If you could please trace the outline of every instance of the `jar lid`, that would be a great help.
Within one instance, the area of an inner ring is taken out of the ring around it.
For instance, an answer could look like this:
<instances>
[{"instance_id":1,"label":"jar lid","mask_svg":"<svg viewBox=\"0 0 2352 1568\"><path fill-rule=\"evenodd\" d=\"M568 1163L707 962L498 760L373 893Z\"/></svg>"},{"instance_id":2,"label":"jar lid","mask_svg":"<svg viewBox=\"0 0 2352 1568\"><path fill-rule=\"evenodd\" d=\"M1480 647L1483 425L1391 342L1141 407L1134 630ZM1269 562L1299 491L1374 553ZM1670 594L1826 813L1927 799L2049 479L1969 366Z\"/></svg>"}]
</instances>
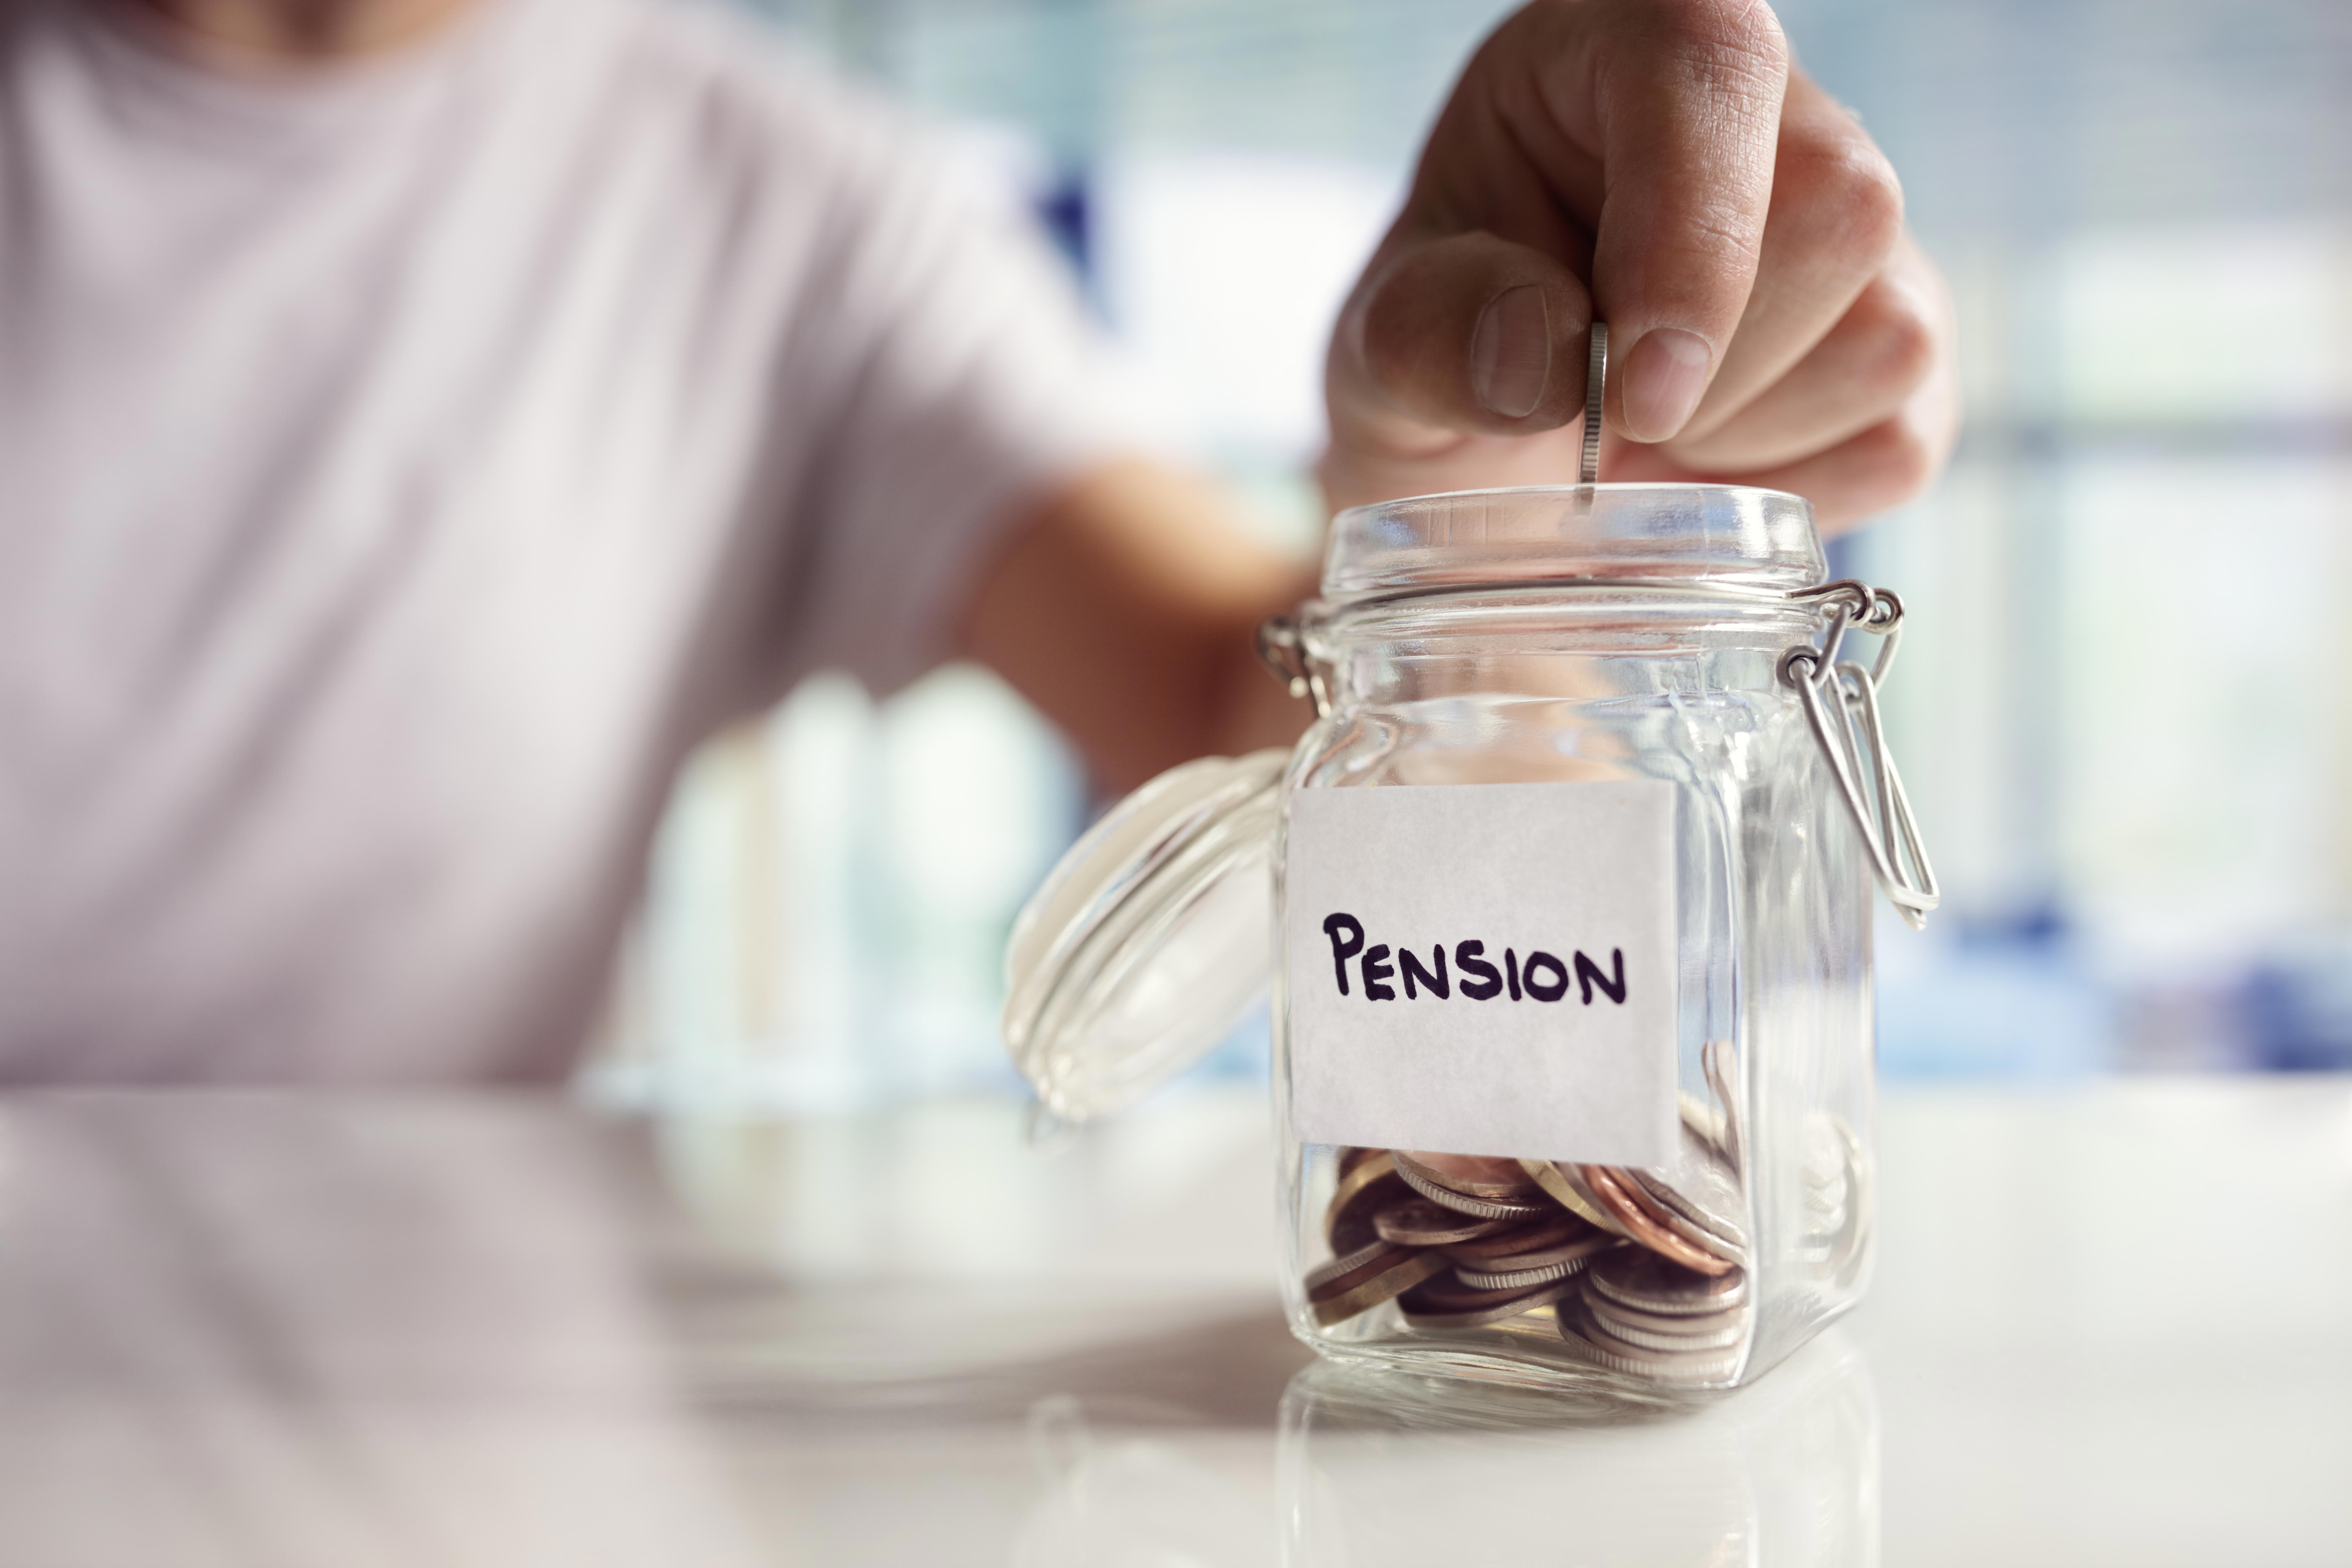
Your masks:
<instances>
[{"instance_id":1,"label":"jar lid","mask_svg":"<svg viewBox=\"0 0 2352 1568\"><path fill-rule=\"evenodd\" d=\"M1794 494L1740 487L1657 483L1535 487L1444 493L1348 509L1334 519L1325 557L1321 593L1332 604L1419 589L1552 582L1652 582L1778 594L1817 585L1826 578L1826 563L1808 501Z\"/></svg>"},{"instance_id":2,"label":"jar lid","mask_svg":"<svg viewBox=\"0 0 2352 1568\"><path fill-rule=\"evenodd\" d=\"M1003 1034L1013 1058L1048 1110L1065 1121L1080 1121L1121 1110L1211 1052L1266 994L1273 945L1272 858L1289 748L1275 748L1235 758L1203 758L1166 772L1121 802L1076 844L1021 911L1008 944Z\"/></svg>"}]
</instances>

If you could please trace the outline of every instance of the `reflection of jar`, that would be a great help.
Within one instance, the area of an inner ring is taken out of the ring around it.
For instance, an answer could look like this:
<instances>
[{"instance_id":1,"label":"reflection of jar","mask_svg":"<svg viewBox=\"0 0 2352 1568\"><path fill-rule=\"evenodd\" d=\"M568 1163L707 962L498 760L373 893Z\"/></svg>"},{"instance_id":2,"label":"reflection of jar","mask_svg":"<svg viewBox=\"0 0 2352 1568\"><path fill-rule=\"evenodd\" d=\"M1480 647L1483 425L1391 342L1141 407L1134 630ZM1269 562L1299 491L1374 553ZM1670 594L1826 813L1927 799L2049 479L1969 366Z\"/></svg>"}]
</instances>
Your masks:
<instances>
[{"instance_id":1,"label":"reflection of jar","mask_svg":"<svg viewBox=\"0 0 2352 1568\"><path fill-rule=\"evenodd\" d=\"M1008 1042L1049 1112L1072 1120L1125 1104L1221 1037L1262 987L1270 943L1282 953L1276 1034L1293 1327L1324 1353L1496 1379L1723 1388L1748 1381L1855 1301L1867 1267L1871 1180L1870 874L1916 924L1936 894L1877 722L1874 671L1837 658L1849 628L1892 634L1900 603L1855 584L1829 584L1806 503L1773 491L1615 485L1444 495L1349 510L1335 521L1319 599L1267 633L1268 647L1321 716L1293 752L1189 763L1145 787L1087 834L1025 910L1009 952ZM1272 910L1260 877L1279 866Z\"/></svg>"},{"instance_id":2,"label":"reflection of jar","mask_svg":"<svg viewBox=\"0 0 2352 1568\"><path fill-rule=\"evenodd\" d=\"M1621 1409L1488 1385L1398 1376L1324 1363L1303 1370L1292 1380L1280 1404L1276 1501L1285 1568L1366 1568L1374 1563L1637 1563L1687 1568L1766 1563L1777 1568L1864 1568L1881 1560L1878 1405L1862 1353L1834 1332L1803 1352L1756 1394L1673 1421L1625 1422Z\"/></svg>"}]
</instances>

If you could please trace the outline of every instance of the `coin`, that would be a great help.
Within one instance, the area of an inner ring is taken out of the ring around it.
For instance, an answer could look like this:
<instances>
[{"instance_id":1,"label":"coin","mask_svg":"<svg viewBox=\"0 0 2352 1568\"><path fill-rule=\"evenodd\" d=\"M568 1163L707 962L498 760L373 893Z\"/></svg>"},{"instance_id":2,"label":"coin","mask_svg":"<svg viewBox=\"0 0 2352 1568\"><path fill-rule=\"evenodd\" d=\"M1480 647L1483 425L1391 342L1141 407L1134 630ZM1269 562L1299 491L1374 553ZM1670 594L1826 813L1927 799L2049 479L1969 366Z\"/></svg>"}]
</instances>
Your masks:
<instances>
[{"instance_id":1,"label":"coin","mask_svg":"<svg viewBox=\"0 0 2352 1568\"><path fill-rule=\"evenodd\" d=\"M1594 1228L1571 1215L1558 1214L1513 1224L1488 1236L1445 1247L1454 1260L1483 1260L1563 1246L1594 1234Z\"/></svg>"},{"instance_id":2,"label":"coin","mask_svg":"<svg viewBox=\"0 0 2352 1568\"><path fill-rule=\"evenodd\" d=\"M1588 1326L1610 1338L1654 1352L1699 1352L1726 1351L1737 1346L1747 1331L1743 1315L1727 1313L1726 1322L1701 1334L1662 1333L1626 1324L1600 1311L1591 1295L1580 1297L1589 1321Z\"/></svg>"},{"instance_id":3,"label":"coin","mask_svg":"<svg viewBox=\"0 0 2352 1568\"><path fill-rule=\"evenodd\" d=\"M1738 1350L1674 1352L1647 1350L1611 1337L1594 1324L1580 1298L1570 1297L1559 1301L1557 1314L1561 1338L1609 1370L1657 1382L1689 1384L1722 1381L1734 1375L1741 1360Z\"/></svg>"},{"instance_id":4,"label":"coin","mask_svg":"<svg viewBox=\"0 0 2352 1568\"><path fill-rule=\"evenodd\" d=\"M1462 1247L1446 1248L1457 1267L1470 1267L1492 1273L1541 1268L1556 1263L1573 1261L1580 1263L1624 1244L1622 1237L1580 1224L1579 1235L1507 1253L1467 1257Z\"/></svg>"},{"instance_id":5,"label":"coin","mask_svg":"<svg viewBox=\"0 0 2352 1568\"><path fill-rule=\"evenodd\" d=\"M1380 1256L1347 1274L1333 1277L1318 1287L1309 1284L1309 1300L1318 1325L1328 1327L1356 1316L1424 1282L1448 1267L1444 1255L1435 1250L1380 1246Z\"/></svg>"},{"instance_id":6,"label":"coin","mask_svg":"<svg viewBox=\"0 0 2352 1568\"><path fill-rule=\"evenodd\" d=\"M1743 1305L1748 1298L1747 1274L1737 1269L1710 1277L1680 1268L1654 1254L1626 1247L1603 1257L1591 1270L1588 1284L1618 1303L1638 1310L1669 1316L1691 1316Z\"/></svg>"},{"instance_id":7,"label":"coin","mask_svg":"<svg viewBox=\"0 0 2352 1568\"><path fill-rule=\"evenodd\" d=\"M1584 1164L1579 1171L1586 1185L1619 1223L1624 1233L1643 1247L1688 1268L1706 1274L1723 1274L1738 1266L1687 1240L1672 1228L1654 1218L1629 1192L1630 1177L1622 1184L1609 1167Z\"/></svg>"},{"instance_id":8,"label":"coin","mask_svg":"<svg viewBox=\"0 0 2352 1568\"><path fill-rule=\"evenodd\" d=\"M1491 1157L1397 1151L1392 1154L1399 1171L1462 1195L1494 1200L1534 1202L1538 1187L1518 1161Z\"/></svg>"},{"instance_id":9,"label":"coin","mask_svg":"<svg viewBox=\"0 0 2352 1568\"><path fill-rule=\"evenodd\" d=\"M1685 1127L1706 1141L1711 1150L1729 1163L1727 1118L1715 1107L1686 1091L1681 1091L1678 1096L1680 1116Z\"/></svg>"},{"instance_id":10,"label":"coin","mask_svg":"<svg viewBox=\"0 0 2352 1568\"><path fill-rule=\"evenodd\" d=\"M1402 1156L1395 1172L1415 1192L1441 1205L1481 1218L1499 1219L1520 1218L1541 1214L1550 1206L1532 1185L1528 1190L1536 1194L1534 1201L1475 1196L1451 1188L1430 1177L1424 1170L1402 1163Z\"/></svg>"},{"instance_id":11,"label":"coin","mask_svg":"<svg viewBox=\"0 0 2352 1568\"><path fill-rule=\"evenodd\" d=\"M1394 1244L1427 1247L1470 1242L1516 1226L1519 1223L1508 1218L1479 1219L1415 1195L1383 1207L1374 1217L1374 1227L1381 1237Z\"/></svg>"},{"instance_id":12,"label":"coin","mask_svg":"<svg viewBox=\"0 0 2352 1568\"><path fill-rule=\"evenodd\" d=\"M1388 1254L1398 1250L1393 1244L1377 1240L1367 1245L1334 1258L1309 1269L1304 1279L1310 1300L1318 1300L1342 1292L1386 1259Z\"/></svg>"},{"instance_id":13,"label":"coin","mask_svg":"<svg viewBox=\"0 0 2352 1568\"><path fill-rule=\"evenodd\" d=\"M1454 1269L1455 1278L1471 1289L1514 1289L1533 1287L1568 1279L1586 1267L1593 1254L1586 1250L1547 1262L1504 1269L1492 1265L1484 1268L1457 1264ZM1615 1238L1607 1237L1605 1245L1623 1245Z\"/></svg>"},{"instance_id":14,"label":"coin","mask_svg":"<svg viewBox=\"0 0 2352 1568\"><path fill-rule=\"evenodd\" d=\"M1596 1289L1589 1274L1580 1281L1582 1298L1596 1317L1605 1321L1613 1329L1619 1326L1651 1334L1690 1337L1713 1334L1744 1322L1745 1305L1704 1313L1678 1315L1653 1313L1624 1306Z\"/></svg>"},{"instance_id":15,"label":"coin","mask_svg":"<svg viewBox=\"0 0 2352 1568\"><path fill-rule=\"evenodd\" d=\"M1573 1279L1565 1279L1528 1289L1475 1290L1444 1287L1434 1280L1406 1293L1398 1302L1406 1324L1420 1330L1464 1329L1486 1326L1559 1301L1573 1289Z\"/></svg>"},{"instance_id":16,"label":"coin","mask_svg":"<svg viewBox=\"0 0 2352 1568\"><path fill-rule=\"evenodd\" d=\"M1388 1152L1372 1147L1347 1146L1341 1148L1336 1161L1338 1174L1344 1176L1364 1161Z\"/></svg>"},{"instance_id":17,"label":"coin","mask_svg":"<svg viewBox=\"0 0 2352 1568\"><path fill-rule=\"evenodd\" d=\"M1591 485L1598 483L1602 419L1602 403L1608 352L1608 329L1606 323L1596 318L1590 324L1587 386L1580 467L1580 484Z\"/></svg>"},{"instance_id":18,"label":"coin","mask_svg":"<svg viewBox=\"0 0 2352 1568\"><path fill-rule=\"evenodd\" d=\"M1666 1167L1632 1173L1658 1202L1682 1220L1744 1252L1747 1241L1744 1221L1745 1204L1738 1177L1709 1142L1685 1122L1676 1145L1675 1161Z\"/></svg>"},{"instance_id":19,"label":"coin","mask_svg":"<svg viewBox=\"0 0 2352 1568\"><path fill-rule=\"evenodd\" d=\"M1728 1237L1693 1216L1696 1207L1682 1194L1644 1172L1628 1169L1612 1173L1623 1178L1622 1188L1648 1217L1709 1255L1734 1265L1744 1265L1748 1258L1743 1236L1738 1238Z\"/></svg>"},{"instance_id":20,"label":"coin","mask_svg":"<svg viewBox=\"0 0 2352 1568\"><path fill-rule=\"evenodd\" d=\"M1580 1177L1574 1175L1574 1167L1549 1161L1521 1160L1521 1167L1536 1180L1544 1192L1568 1209L1591 1223L1622 1236L1626 1233L1599 1205L1583 1187Z\"/></svg>"},{"instance_id":21,"label":"coin","mask_svg":"<svg viewBox=\"0 0 2352 1568\"><path fill-rule=\"evenodd\" d=\"M1701 1068L1722 1109L1712 1142L1735 1171L1741 1164L1741 1103L1737 1092L1741 1084L1736 1051L1730 1040L1717 1038L1707 1042L1701 1049Z\"/></svg>"},{"instance_id":22,"label":"coin","mask_svg":"<svg viewBox=\"0 0 2352 1568\"><path fill-rule=\"evenodd\" d=\"M1376 1217L1381 1211L1412 1195L1396 1173L1386 1151L1359 1163L1340 1179L1325 1215L1325 1237L1336 1253L1352 1252L1378 1238Z\"/></svg>"}]
</instances>

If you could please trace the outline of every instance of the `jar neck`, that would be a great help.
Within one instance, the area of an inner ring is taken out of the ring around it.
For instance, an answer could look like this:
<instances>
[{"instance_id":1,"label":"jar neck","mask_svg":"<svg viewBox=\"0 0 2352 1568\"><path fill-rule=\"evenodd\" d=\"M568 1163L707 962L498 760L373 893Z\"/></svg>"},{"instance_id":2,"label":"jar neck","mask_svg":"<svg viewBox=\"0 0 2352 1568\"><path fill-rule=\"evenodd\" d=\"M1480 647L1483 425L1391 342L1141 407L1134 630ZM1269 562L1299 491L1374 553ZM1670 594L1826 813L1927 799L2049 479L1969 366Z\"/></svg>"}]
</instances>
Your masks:
<instances>
[{"instance_id":1,"label":"jar neck","mask_svg":"<svg viewBox=\"0 0 2352 1568\"><path fill-rule=\"evenodd\" d=\"M1816 605L1783 595L1614 582L1470 587L1312 606L1301 630L1306 651L1328 674L1337 705L1400 702L1451 696L1628 693L1641 689L1765 689L1772 687L1775 662L1790 647L1815 637L1824 621Z\"/></svg>"}]
</instances>

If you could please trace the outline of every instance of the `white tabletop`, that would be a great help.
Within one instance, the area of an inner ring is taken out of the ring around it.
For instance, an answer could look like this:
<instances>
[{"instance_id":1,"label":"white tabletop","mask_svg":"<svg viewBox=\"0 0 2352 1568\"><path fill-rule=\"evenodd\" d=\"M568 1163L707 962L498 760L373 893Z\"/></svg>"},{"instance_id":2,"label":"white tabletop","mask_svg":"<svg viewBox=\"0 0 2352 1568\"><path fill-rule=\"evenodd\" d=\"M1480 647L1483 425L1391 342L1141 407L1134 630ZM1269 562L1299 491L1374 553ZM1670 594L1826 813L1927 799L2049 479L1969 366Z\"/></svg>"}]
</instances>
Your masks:
<instances>
[{"instance_id":1,"label":"white tabletop","mask_svg":"<svg viewBox=\"0 0 2352 1568\"><path fill-rule=\"evenodd\" d=\"M0 1107L0 1563L10 1568L959 1564L1135 1568L1414 1564L2346 1563L2352 1537L2352 1083L2314 1080L2109 1083L2032 1090L1909 1089L1885 1098L1880 1274L1864 1309L1755 1387L1698 1414L1629 1425L1574 1426L1540 1402L1312 1368L1276 1309L1266 1116L1255 1097L1190 1095L1039 1157L1022 1149L1015 1107L979 1101L824 1121L612 1123L551 1101L500 1097L38 1096Z\"/></svg>"}]
</instances>

